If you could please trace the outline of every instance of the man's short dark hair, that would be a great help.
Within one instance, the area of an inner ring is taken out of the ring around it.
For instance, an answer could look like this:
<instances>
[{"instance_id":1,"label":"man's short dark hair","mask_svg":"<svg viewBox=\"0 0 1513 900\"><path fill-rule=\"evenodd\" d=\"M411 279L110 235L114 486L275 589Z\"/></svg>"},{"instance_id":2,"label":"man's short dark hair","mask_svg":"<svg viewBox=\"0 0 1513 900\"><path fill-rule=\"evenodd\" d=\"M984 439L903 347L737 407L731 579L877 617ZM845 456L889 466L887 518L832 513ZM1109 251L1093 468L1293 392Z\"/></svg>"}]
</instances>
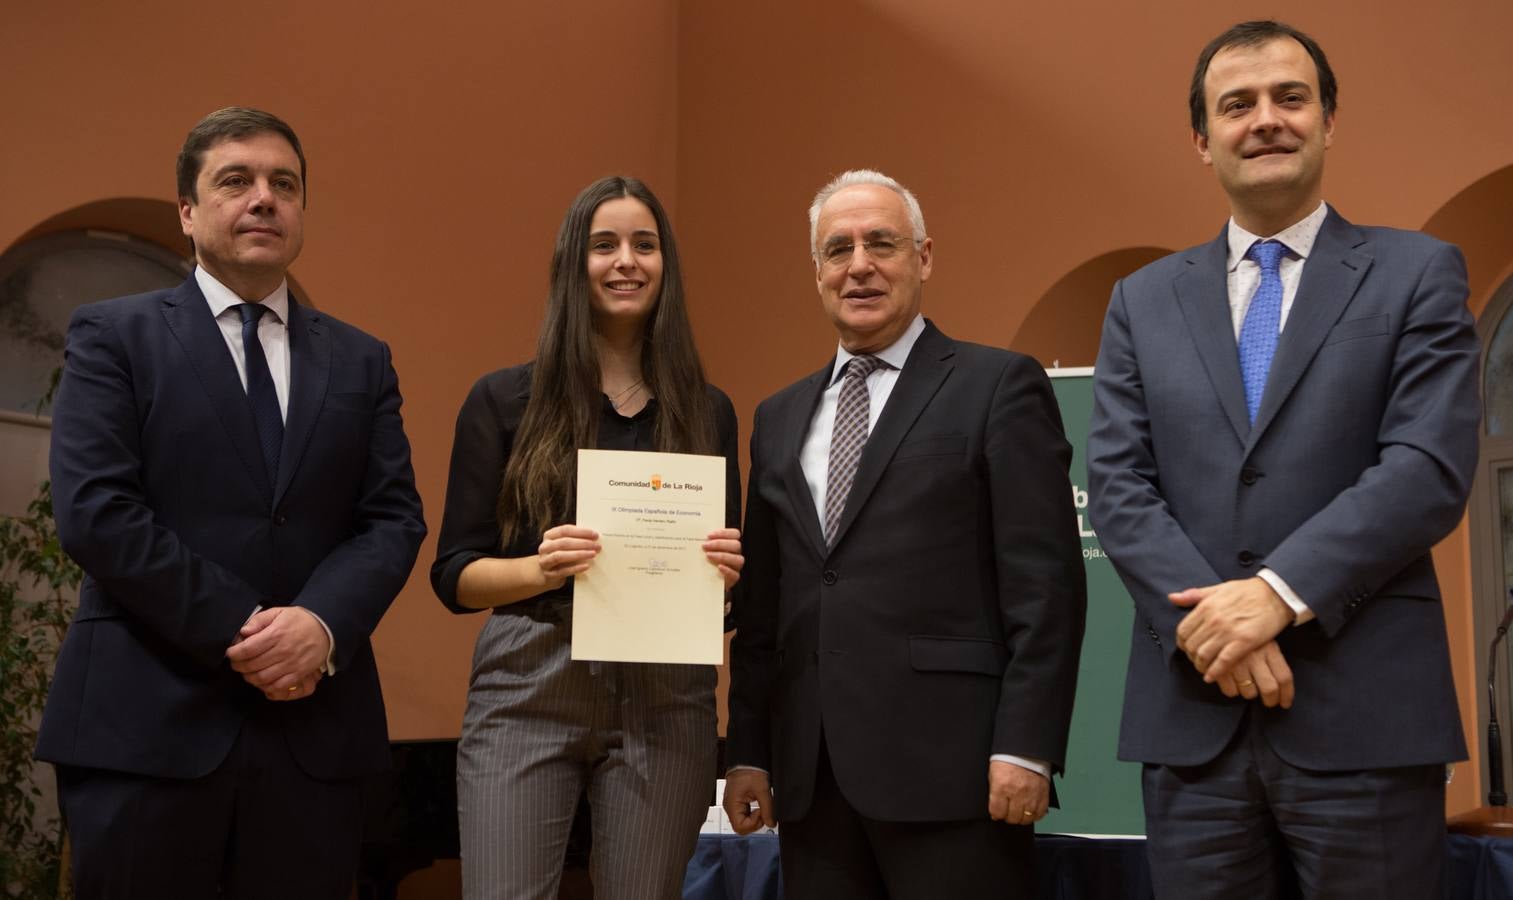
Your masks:
<instances>
[{"instance_id":1,"label":"man's short dark hair","mask_svg":"<svg viewBox=\"0 0 1513 900\"><path fill-rule=\"evenodd\" d=\"M1207 112L1204 86L1207 71L1213 57L1222 50L1234 47L1254 47L1277 39L1290 38L1302 45L1313 60L1318 74L1320 97L1325 118L1332 117L1335 111L1337 96L1337 82L1324 52L1317 42L1306 34L1286 24L1272 20L1244 22L1233 26L1209 42L1200 53L1192 79L1189 98L1192 130L1207 137Z\"/></svg>"},{"instance_id":2,"label":"man's short dark hair","mask_svg":"<svg viewBox=\"0 0 1513 900\"><path fill-rule=\"evenodd\" d=\"M306 181L306 162L299 139L292 128L277 116L260 110L242 107L226 107L208 114L189 131L178 157L176 166L178 199L197 202L196 182L202 167L205 152L223 139L241 139L258 133L275 133L286 139L299 158L302 187Z\"/></svg>"}]
</instances>

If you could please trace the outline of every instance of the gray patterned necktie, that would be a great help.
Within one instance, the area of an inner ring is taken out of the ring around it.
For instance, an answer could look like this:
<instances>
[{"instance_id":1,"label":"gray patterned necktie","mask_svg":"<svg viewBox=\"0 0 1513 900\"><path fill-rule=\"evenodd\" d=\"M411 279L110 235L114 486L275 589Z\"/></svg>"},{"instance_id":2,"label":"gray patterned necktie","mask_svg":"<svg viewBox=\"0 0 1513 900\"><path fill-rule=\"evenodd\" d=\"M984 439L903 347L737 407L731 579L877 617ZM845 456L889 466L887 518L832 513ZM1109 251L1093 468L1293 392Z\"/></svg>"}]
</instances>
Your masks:
<instances>
[{"instance_id":1,"label":"gray patterned necktie","mask_svg":"<svg viewBox=\"0 0 1513 900\"><path fill-rule=\"evenodd\" d=\"M859 459L869 434L869 395L865 378L885 363L873 356L858 356L852 358L847 364L836 410L829 457L825 506L824 536L827 546L833 546L846 501L852 485Z\"/></svg>"}]
</instances>

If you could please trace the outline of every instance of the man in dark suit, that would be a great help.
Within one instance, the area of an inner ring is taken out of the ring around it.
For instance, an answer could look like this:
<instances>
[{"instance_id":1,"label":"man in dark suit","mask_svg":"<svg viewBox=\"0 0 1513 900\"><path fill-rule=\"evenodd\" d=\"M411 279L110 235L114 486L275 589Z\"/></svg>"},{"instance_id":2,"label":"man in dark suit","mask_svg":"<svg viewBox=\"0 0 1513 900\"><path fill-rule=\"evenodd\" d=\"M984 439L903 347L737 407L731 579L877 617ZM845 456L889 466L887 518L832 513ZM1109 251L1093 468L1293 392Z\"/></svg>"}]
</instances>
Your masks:
<instances>
[{"instance_id":1,"label":"man in dark suit","mask_svg":"<svg viewBox=\"0 0 1513 900\"><path fill-rule=\"evenodd\" d=\"M1459 521L1477 457L1477 353L1463 260L1455 248L1418 233L1352 225L1321 201L1324 156L1334 134L1336 83L1323 52L1311 38L1276 22L1250 22L1220 34L1200 55L1190 93L1194 143L1228 195L1233 217L1215 240L1150 264L1114 287L1097 362L1089 458L1093 521L1137 605L1120 743L1120 758L1142 761L1150 860L1158 896L1178 898L1275 896L1280 858L1288 857L1307 897L1438 897L1443 863L1444 764L1466 757L1430 549Z\"/></svg>"},{"instance_id":2,"label":"man in dark suit","mask_svg":"<svg viewBox=\"0 0 1513 900\"><path fill-rule=\"evenodd\" d=\"M891 178L866 170L844 173L820 192L809 212L820 299L841 338L834 361L758 406L752 439L743 578L735 614L725 805L738 832L779 820L785 889L791 898L1000 898L1034 890L1032 823L1044 815L1051 796L1049 778L1064 759L1085 611L1084 577L1067 472L1070 454L1048 378L1033 359L948 338L920 315L923 284L932 271L932 248L916 198Z\"/></svg>"},{"instance_id":3,"label":"man in dark suit","mask_svg":"<svg viewBox=\"0 0 1513 900\"><path fill-rule=\"evenodd\" d=\"M82 898L347 897L356 867L359 836L358 778L387 767L386 721L369 636L408 576L425 530L402 425L396 376L385 344L290 297L285 274L301 249L306 164L296 134L278 118L256 110L231 108L212 113L191 130L177 163L181 223L194 248L198 268L179 288L80 307L70 324L51 444L52 489L63 547L86 571L78 612L66 637L41 727L37 756L57 764L61 805L71 837L76 894Z\"/></svg>"}]
</instances>

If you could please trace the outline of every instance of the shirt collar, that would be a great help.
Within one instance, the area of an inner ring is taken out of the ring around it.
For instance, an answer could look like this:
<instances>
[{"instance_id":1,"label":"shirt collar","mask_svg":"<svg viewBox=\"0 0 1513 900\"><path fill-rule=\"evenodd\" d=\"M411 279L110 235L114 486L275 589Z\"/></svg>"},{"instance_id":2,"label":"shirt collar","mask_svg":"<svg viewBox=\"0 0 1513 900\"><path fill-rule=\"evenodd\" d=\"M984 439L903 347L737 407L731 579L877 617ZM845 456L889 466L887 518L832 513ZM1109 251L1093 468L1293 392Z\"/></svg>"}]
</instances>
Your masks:
<instances>
[{"instance_id":1,"label":"shirt collar","mask_svg":"<svg viewBox=\"0 0 1513 900\"><path fill-rule=\"evenodd\" d=\"M1328 212L1327 203L1321 201L1317 209L1304 218L1274 235L1260 236L1251 233L1238 225L1231 216L1227 230L1228 256L1227 270L1233 272L1246 255L1252 244L1259 240L1276 240L1286 245L1293 255L1305 260L1309 255Z\"/></svg>"},{"instance_id":2,"label":"shirt collar","mask_svg":"<svg viewBox=\"0 0 1513 900\"><path fill-rule=\"evenodd\" d=\"M922 315L917 313L903 334L891 345L875 353L869 354L879 359L891 368L901 370L917 340L925 328L925 321ZM840 377L847 363L857 355L848 351L842 346L838 346L836 358L828 384L834 384L835 380Z\"/></svg>"},{"instance_id":3,"label":"shirt collar","mask_svg":"<svg viewBox=\"0 0 1513 900\"><path fill-rule=\"evenodd\" d=\"M202 267L196 266L194 276L200 289L208 304L214 317L218 318L229 309L246 301L239 297ZM267 310L272 312L280 323L287 323L289 298L287 280L285 278L274 291L259 301Z\"/></svg>"}]
</instances>

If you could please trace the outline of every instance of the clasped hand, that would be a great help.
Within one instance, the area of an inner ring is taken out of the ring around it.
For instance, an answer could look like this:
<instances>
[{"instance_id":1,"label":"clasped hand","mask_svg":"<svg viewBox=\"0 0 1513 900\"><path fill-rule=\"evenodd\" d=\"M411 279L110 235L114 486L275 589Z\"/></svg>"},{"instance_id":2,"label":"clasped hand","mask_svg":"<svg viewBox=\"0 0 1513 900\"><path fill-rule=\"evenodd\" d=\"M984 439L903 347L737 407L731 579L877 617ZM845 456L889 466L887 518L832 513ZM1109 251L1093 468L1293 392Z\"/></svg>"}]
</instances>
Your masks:
<instances>
[{"instance_id":1,"label":"clasped hand","mask_svg":"<svg viewBox=\"0 0 1513 900\"><path fill-rule=\"evenodd\" d=\"M602 548L598 533L592 529L575 525L557 525L545 532L536 558L547 590L559 588L568 578L587 571ZM711 532L702 547L709 562L717 568L728 591L738 582L744 562L739 529L727 528Z\"/></svg>"},{"instance_id":2,"label":"clasped hand","mask_svg":"<svg viewBox=\"0 0 1513 900\"><path fill-rule=\"evenodd\" d=\"M1180 591L1167 595L1173 604L1192 610L1178 623L1177 644L1208 683L1215 683L1226 696L1262 700L1264 705L1290 708L1294 697L1293 676L1275 639L1293 619L1292 611L1264 579L1250 578Z\"/></svg>"},{"instance_id":3,"label":"clasped hand","mask_svg":"<svg viewBox=\"0 0 1513 900\"><path fill-rule=\"evenodd\" d=\"M330 651L330 639L325 629L312 613L300 607L284 606L261 610L249 618L225 653L233 669L242 675L246 682L264 693L268 700L281 701L302 699L313 694Z\"/></svg>"}]
</instances>

